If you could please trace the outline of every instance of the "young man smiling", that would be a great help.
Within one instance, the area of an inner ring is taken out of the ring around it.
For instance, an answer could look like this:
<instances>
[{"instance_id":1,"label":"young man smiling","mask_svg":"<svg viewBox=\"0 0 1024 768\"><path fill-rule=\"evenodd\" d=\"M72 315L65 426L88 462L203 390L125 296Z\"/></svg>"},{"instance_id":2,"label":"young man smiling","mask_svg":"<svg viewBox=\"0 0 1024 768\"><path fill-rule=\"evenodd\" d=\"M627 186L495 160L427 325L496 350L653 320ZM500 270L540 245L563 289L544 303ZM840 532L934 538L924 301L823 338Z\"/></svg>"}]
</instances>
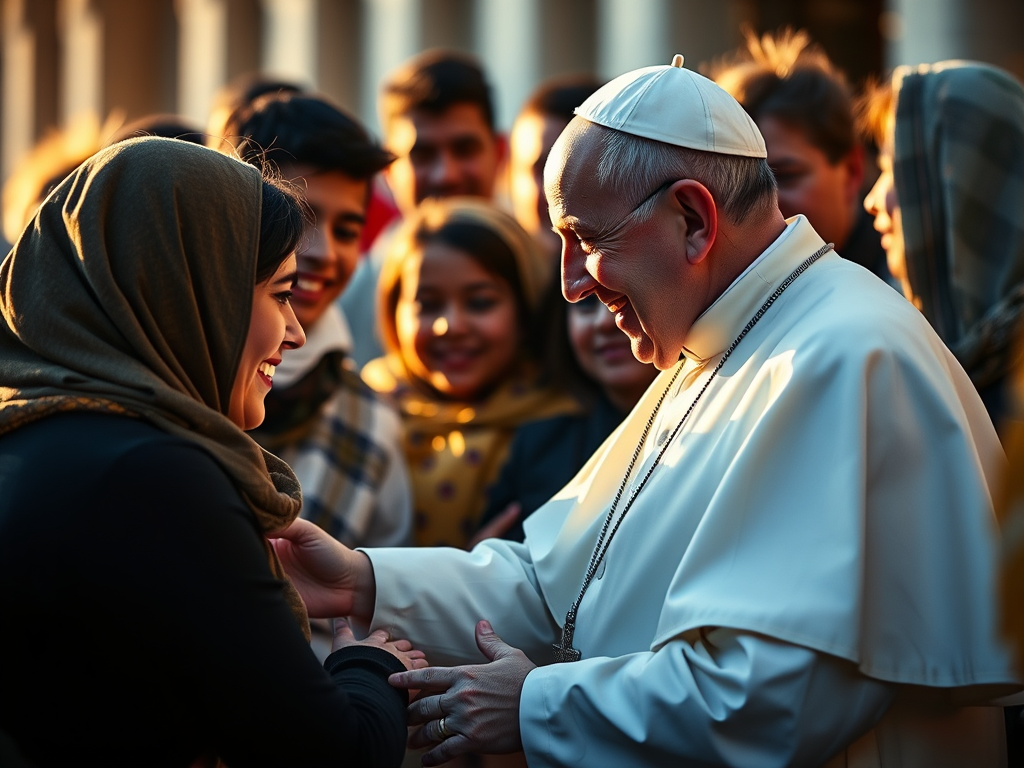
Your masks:
<instances>
[{"instance_id":1,"label":"young man smiling","mask_svg":"<svg viewBox=\"0 0 1024 768\"><path fill-rule=\"evenodd\" d=\"M779 208L787 218L803 213L826 242L833 242L838 254L865 267L897 288L896 282L889 273L880 240L862 206L862 189L865 173L864 149L856 135L852 94L843 74L805 32L785 30L777 35L747 33L746 45L716 66L711 77L743 106L754 120L766 143L769 164L777 180Z\"/></svg>"},{"instance_id":2,"label":"young man smiling","mask_svg":"<svg viewBox=\"0 0 1024 768\"><path fill-rule=\"evenodd\" d=\"M274 163L283 175L301 188L312 217L297 255L297 269L291 303L307 335L307 346L285 357L274 376L274 388L266 399L267 418L252 436L291 465L300 480L304 497L302 514L348 545L403 545L409 540L411 517L409 484L399 446L399 421L396 413L362 382L350 363L351 331L335 300L349 281L359 258L359 248L373 178L393 160L356 120L322 98L293 92L263 96L230 118L225 132L238 154L253 164Z\"/></svg>"},{"instance_id":3,"label":"young man smiling","mask_svg":"<svg viewBox=\"0 0 1024 768\"><path fill-rule=\"evenodd\" d=\"M481 66L474 58L458 52L436 49L414 56L389 76L382 88L379 104L385 145L396 157L383 173L401 216L408 216L426 198L464 196L491 199L505 145L496 132L492 92ZM382 232L340 300L346 315L352 320L355 331L353 358L358 367L383 354L376 319L376 288L381 268L394 228Z\"/></svg>"}]
</instances>

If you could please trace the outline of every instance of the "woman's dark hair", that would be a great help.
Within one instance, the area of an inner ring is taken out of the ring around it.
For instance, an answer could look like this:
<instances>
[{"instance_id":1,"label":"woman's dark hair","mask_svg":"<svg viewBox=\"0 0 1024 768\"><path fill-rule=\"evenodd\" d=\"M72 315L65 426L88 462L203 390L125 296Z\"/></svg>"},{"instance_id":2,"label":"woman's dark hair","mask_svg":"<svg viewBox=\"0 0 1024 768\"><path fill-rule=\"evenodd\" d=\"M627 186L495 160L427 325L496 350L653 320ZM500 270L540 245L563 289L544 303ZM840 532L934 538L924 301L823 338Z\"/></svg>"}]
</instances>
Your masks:
<instances>
[{"instance_id":1,"label":"woman's dark hair","mask_svg":"<svg viewBox=\"0 0 1024 768\"><path fill-rule=\"evenodd\" d=\"M259 284L270 279L280 266L299 244L309 217L302 197L284 181L270 177L264 177L262 188L262 199L259 242L256 269L255 283Z\"/></svg>"}]
</instances>

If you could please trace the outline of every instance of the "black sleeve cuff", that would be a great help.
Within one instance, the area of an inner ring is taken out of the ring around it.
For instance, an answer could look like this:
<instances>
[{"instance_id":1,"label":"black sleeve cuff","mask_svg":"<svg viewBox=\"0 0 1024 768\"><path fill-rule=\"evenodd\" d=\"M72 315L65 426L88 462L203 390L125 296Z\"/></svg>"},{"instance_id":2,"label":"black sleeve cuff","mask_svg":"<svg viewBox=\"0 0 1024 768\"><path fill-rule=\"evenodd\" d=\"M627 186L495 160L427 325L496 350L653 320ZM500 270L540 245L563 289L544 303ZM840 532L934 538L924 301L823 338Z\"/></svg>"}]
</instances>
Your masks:
<instances>
[{"instance_id":1,"label":"black sleeve cuff","mask_svg":"<svg viewBox=\"0 0 1024 768\"><path fill-rule=\"evenodd\" d=\"M406 671L404 664L395 656L382 648L362 645L354 645L335 651L328 656L324 663L324 668L333 677L336 673L353 668L360 668L380 674L385 678L391 674L398 672Z\"/></svg>"}]
</instances>

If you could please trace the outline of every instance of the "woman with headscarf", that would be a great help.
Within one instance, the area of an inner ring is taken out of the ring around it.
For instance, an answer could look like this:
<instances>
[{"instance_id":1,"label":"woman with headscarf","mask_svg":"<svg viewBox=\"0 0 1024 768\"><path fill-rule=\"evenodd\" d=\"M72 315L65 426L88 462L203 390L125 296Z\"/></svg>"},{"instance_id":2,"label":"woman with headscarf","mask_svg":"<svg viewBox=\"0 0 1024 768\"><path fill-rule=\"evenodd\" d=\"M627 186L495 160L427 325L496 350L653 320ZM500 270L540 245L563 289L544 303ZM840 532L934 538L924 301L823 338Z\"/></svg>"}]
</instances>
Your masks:
<instances>
[{"instance_id":1,"label":"woman with headscarf","mask_svg":"<svg viewBox=\"0 0 1024 768\"><path fill-rule=\"evenodd\" d=\"M339 628L334 652L321 668L309 647L306 608L283 574L270 537L295 519L302 500L292 471L244 433L263 419L263 402L282 352L305 341L289 301L303 216L296 198L248 165L191 143L146 137L117 144L86 161L49 196L0 268L0 580L5 586L0 653L0 728L34 766L283 766L398 765L404 752L406 695L387 686L388 673L425 664L407 641L391 642L380 632L358 645L346 627Z\"/></svg>"},{"instance_id":2,"label":"woman with headscarf","mask_svg":"<svg viewBox=\"0 0 1024 768\"><path fill-rule=\"evenodd\" d=\"M525 422L578 410L575 401L543 383L536 353L547 330L537 328L537 310L551 270L535 241L509 216L484 201L467 198L427 199L403 225L384 263L378 288L379 321L387 356L368 362L361 373L370 386L395 398L405 423L404 446L413 488L415 544L466 547L477 528L486 500L486 488L497 476L516 428Z\"/></svg>"},{"instance_id":3,"label":"woman with headscarf","mask_svg":"<svg viewBox=\"0 0 1024 768\"><path fill-rule=\"evenodd\" d=\"M1005 410L1005 380L1014 363L1014 332L1024 311L1024 88L1009 73L985 64L955 61L895 69L891 82L865 100L864 119L879 145L880 177L865 201L886 250L890 271L900 281L905 295L920 309L973 380L998 428Z\"/></svg>"},{"instance_id":4,"label":"woman with headscarf","mask_svg":"<svg viewBox=\"0 0 1024 768\"><path fill-rule=\"evenodd\" d=\"M984 63L949 61L930 65L896 68L890 83L868 95L862 106L863 121L878 143L880 177L865 200L866 210L874 215L892 274L900 281L905 296L919 308L973 380L1006 447L1015 450L1020 435L1007 427L1013 406L1010 389L1013 372L1020 368L1021 348L1016 342L1024 309L1024 87L1007 72ZM1024 726L1022 706L1006 708L1007 748L1013 766L1024 758ZM1003 579L1004 626L1019 626L1020 575L1008 567ZM1013 526L1003 522L1004 548L1017 547Z\"/></svg>"}]
</instances>

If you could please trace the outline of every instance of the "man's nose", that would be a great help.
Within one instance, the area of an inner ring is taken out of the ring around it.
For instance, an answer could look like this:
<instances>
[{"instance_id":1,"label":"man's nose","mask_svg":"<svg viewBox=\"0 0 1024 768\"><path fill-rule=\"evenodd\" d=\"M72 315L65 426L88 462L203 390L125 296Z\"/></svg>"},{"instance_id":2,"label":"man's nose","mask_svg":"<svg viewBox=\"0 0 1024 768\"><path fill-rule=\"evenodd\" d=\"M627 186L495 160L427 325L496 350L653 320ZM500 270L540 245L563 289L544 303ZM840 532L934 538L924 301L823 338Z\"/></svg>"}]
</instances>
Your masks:
<instances>
[{"instance_id":1,"label":"man's nose","mask_svg":"<svg viewBox=\"0 0 1024 768\"><path fill-rule=\"evenodd\" d=\"M578 301L594 289L596 282L586 268L586 255L574 240L563 240L561 256L561 270L562 292L564 297L567 301L574 302Z\"/></svg>"},{"instance_id":2,"label":"man's nose","mask_svg":"<svg viewBox=\"0 0 1024 768\"><path fill-rule=\"evenodd\" d=\"M458 163L454 157L448 152L442 151L438 152L435 160L431 167L430 180L432 187L441 189L456 185L459 178Z\"/></svg>"},{"instance_id":3,"label":"man's nose","mask_svg":"<svg viewBox=\"0 0 1024 768\"><path fill-rule=\"evenodd\" d=\"M327 242L327 238L320 226L315 226L307 229L304 238L304 243L302 249L298 254L301 258L321 260L328 258Z\"/></svg>"}]
</instances>

